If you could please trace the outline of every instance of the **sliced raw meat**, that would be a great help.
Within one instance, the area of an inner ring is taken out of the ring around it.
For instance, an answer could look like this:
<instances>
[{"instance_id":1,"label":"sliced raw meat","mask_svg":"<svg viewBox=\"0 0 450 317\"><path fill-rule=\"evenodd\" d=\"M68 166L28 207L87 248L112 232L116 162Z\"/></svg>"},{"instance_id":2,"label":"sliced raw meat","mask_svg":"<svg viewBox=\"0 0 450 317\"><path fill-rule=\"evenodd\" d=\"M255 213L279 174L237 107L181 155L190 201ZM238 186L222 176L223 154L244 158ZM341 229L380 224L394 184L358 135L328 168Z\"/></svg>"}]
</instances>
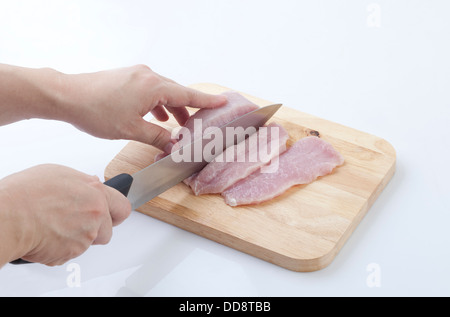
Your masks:
<instances>
[{"instance_id":1,"label":"sliced raw meat","mask_svg":"<svg viewBox=\"0 0 450 317\"><path fill-rule=\"evenodd\" d=\"M285 152L278 157L279 161L278 169L270 173L262 173L260 170L255 172L243 180L239 181L222 193L226 203L231 206L254 204L269 200L283 193L292 186L302 184L307 184L313 181L318 177L330 174L335 167L343 164L344 160L342 156L327 142L317 137L311 136L299 140Z\"/></svg>"},{"instance_id":2,"label":"sliced raw meat","mask_svg":"<svg viewBox=\"0 0 450 317\"><path fill-rule=\"evenodd\" d=\"M196 195L216 193L221 193L236 182L248 176L262 166L266 165L275 157L286 150L286 143L289 137L287 131L281 126L275 123L272 123L267 126L262 128L256 133L253 134L245 140L234 146L229 147L212 161L201 171L185 181L192 189Z\"/></svg>"},{"instance_id":3,"label":"sliced raw meat","mask_svg":"<svg viewBox=\"0 0 450 317\"><path fill-rule=\"evenodd\" d=\"M259 107L238 93L233 91L221 93L227 97L228 101L224 106L212 109L206 108L201 109L198 111L188 119L184 126L186 128L191 132L191 139L189 142L195 138L201 137L205 129L209 127L219 127L247 113L259 108ZM195 119L201 119L201 130L195 128Z\"/></svg>"},{"instance_id":4,"label":"sliced raw meat","mask_svg":"<svg viewBox=\"0 0 450 317\"><path fill-rule=\"evenodd\" d=\"M181 138L178 145L182 146L191 142L194 138L201 137L205 129L209 127L219 127L247 113L259 108L259 107L238 93L233 91L228 91L221 94L226 96L228 100L226 104L218 108L211 109L205 108L199 110L188 119L183 128L187 128L191 137L187 139ZM201 119L201 129L195 129L195 119ZM160 153L155 156L155 161L159 160L168 155L165 153ZM181 129L174 139L179 139L185 130Z\"/></svg>"}]
</instances>

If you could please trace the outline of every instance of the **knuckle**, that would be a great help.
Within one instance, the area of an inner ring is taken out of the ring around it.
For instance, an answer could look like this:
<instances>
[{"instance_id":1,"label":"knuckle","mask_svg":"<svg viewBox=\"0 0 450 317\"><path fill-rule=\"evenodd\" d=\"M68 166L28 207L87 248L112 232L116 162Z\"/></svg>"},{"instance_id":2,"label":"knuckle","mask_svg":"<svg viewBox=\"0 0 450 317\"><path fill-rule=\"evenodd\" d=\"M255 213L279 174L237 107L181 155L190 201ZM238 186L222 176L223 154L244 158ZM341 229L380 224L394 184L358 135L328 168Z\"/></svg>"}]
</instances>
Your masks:
<instances>
[{"instance_id":1,"label":"knuckle","mask_svg":"<svg viewBox=\"0 0 450 317\"><path fill-rule=\"evenodd\" d=\"M92 205L89 211L89 216L90 220L94 223L98 223L104 217L105 213L105 209L102 203L98 201L97 205Z\"/></svg>"},{"instance_id":2,"label":"knuckle","mask_svg":"<svg viewBox=\"0 0 450 317\"><path fill-rule=\"evenodd\" d=\"M92 229L85 231L85 237L90 244L97 238L97 230Z\"/></svg>"},{"instance_id":3,"label":"knuckle","mask_svg":"<svg viewBox=\"0 0 450 317\"><path fill-rule=\"evenodd\" d=\"M147 72L152 71L150 67L148 65L142 64L138 64L134 66L134 69L141 72Z\"/></svg>"},{"instance_id":4,"label":"knuckle","mask_svg":"<svg viewBox=\"0 0 450 317\"><path fill-rule=\"evenodd\" d=\"M140 64L142 65L137 65L133 70L133 74L136 78L141 80L144 84L147 83L155 84L161 82L161 78L147 66Z\"/></svg>"},{"instance_id":5,"label":"knuckle","mask_svg":"<svg viewBox=\"0 0 450 317\"><path fill-rule=\"evenodd\" d=\"M130 80L135 84L137 88L142 90L143 89L148 88L148 85L154 85L158 84L161 80L161 78L146 65L142 64L138 64L130 68L129 71Z\"/></svg>"},{"instance_id":6,"label":"knuckle","mask_svg":"<svg viewBox=\"0 0 450 317\"><path fill-rule=\"evenodd\" d=\"M84 215L91 224L96 224L107 214L109 210L104 191L104 188L99 188L85 203L83 208L84 212Z\"/></svg>"},{"instance_id":7,"label":"knuckle","mask_svg":"<svg viewBox=\"0 0 450 317\"><path fill-rule=\"evenodd\" d=\"M90 178L92 182L93 186L97 186L100 182L101 184L99 177L96 175L89 175Z\"/></svg>"},{"instance_id":8,"label":"knuckle","mask_svg":"<svg viewBox=\"0 0 450 317\"><path fill-rule=\"evenodd\" d=\"M159 76L154 73L149 73L142 76L142 80L141 82L142 86L141 86L144 91L148 90L149 88L150 87L151 87L158 90L162 88L165 84L161 79Z\"/></svg>"}]
</instances>

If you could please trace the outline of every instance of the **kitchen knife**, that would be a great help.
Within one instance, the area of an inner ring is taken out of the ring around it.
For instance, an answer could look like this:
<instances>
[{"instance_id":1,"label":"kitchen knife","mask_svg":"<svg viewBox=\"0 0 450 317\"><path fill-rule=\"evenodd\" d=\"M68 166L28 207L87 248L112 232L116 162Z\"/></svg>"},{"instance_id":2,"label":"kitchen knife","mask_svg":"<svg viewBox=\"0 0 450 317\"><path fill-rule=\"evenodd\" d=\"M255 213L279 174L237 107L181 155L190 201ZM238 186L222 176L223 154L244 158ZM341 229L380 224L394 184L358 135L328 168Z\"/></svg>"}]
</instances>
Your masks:
<instances>
[{"instance_id":1,"label":"kitchen knife","mask_svg":"<svg viewBox=\"0 0 450 317\"><path fill-rule=\"evenodd\" d=\"M215 157L221 153L225 148L240 142L267 122L276 112L281 106L281 104L274 104L257 109L242 116L216 129L221 129L219 134L217 130L213 129L208 134L196 139L167 156L132 175L126 174L121 174L110 179L104 183L121 191L130 201L133 209L137 208L179 183L193 174L199 171ZM212 154L208 157L201 156L200 161L194 157L200 150L202 155L206 144L211 146L211 142L217 142L215 148L220 146L220 150ZM180 157L185 152L193 154L190 160L178 162L173 158L176 156ZM229 128L234 128L234 138L227 137L227 132ZM211 141L212 135L221 135L222 139L215 138Z\"/></svg>"},{"instance_id":2,"label":"kitchen knife","mask_svg":"<svg viewBox=\"0 0 450 317\"><path fill-rule=\"evenodd\" d=\"M107 180L104 184L116 189L129 199L133 210L139 207L200 170L225 149L242 141L251 134L257 131L257 129L265 124L278 110L283 105L279 104L274 104L257 109L246 114L222 126L215 129L211 129L209 133L200 138L196 138L190 143L183 146L169 155L153 163L142 170L132 175L124 173ZM207 143L211 146L211 142L215 142L212 147L220 149L215 153L209 153L209 157L204 157L203 149ZM179 161L173 158L178 155L185 157L182 153L192 153L190 160ZM227 128L234 128L233 133L233 138L227 137ZM16 264L22 264L31 263L21 259L9 263ZM201 150L201 159L195 159L196 153ZM213 135L221 135L222 138L218 137L211 140Z\"/></svg>"}]
</instances>

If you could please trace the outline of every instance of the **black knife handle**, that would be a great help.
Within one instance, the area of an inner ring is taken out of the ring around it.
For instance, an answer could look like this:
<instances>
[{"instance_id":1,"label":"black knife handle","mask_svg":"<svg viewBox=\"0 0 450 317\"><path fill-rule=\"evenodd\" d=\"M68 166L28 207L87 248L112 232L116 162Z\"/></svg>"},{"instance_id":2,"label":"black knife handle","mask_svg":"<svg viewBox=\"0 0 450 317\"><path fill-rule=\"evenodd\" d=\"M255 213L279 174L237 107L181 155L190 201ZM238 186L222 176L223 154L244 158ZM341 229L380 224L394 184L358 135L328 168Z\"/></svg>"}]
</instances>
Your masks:
<instances>
[{"instance_id":1,"label":"black knife handle","mask_svg":"<svg viewBox=\"0 0 450 317\"><path fill-rule=\"evenodd\" d=\"M133 180L132 176L128 174L124 173L125 174L120 174L112 178L105 182L104 181L104 185L106 185L115 189L122 193L125 197L127 196L131 187ZM9 263L16 265L23 264L27 264L34 263L22 259L18 259L11 262Z\"/></svg>"},{"instance_id":2,"label":"black knife handle","mask_svg":"<svg viewBox=\"0 0 450 317\"><path fill-rule=\"evenodd\" d=\"M18 265L21 264L29 264L33 262L29 262L22 259L16 259L18 260L11 261L10 264Z\"/></svg>"},{"instance_id":3,"label":"black knife handle","mask_svg":"<svg viewBox=\"0 0 450 317\"><path fill-rule=\"evenodd\" d=\"M116 176L112 178L105 182L103 183L106 185L110 187L114 188L120 192L126 197L128 194L131 187L133 181L133 177L128 174L124 173Z\"/></svg>"}]
</instances>

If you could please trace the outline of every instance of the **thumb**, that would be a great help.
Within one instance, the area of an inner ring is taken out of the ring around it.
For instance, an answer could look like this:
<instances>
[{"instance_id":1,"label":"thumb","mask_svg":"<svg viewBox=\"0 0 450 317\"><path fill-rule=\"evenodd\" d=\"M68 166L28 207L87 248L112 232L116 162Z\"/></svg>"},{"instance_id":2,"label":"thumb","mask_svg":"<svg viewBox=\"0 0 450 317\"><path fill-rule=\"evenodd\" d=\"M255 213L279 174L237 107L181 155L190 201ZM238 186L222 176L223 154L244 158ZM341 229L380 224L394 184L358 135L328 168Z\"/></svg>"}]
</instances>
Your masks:
<instances>
[{"instance_id":1,"label":"thumb","mask_svg":"<svg viewBox=\"0 0 450 317\"><path fill-rule=\"evenodd\" d=\"M138 135L136 135L134 139L141 142L151 145L169 154L173 144L171 141L171 133L167 130L160 126L146 121L143 118L141 121Z\"/></svg>"}]
</instances>

